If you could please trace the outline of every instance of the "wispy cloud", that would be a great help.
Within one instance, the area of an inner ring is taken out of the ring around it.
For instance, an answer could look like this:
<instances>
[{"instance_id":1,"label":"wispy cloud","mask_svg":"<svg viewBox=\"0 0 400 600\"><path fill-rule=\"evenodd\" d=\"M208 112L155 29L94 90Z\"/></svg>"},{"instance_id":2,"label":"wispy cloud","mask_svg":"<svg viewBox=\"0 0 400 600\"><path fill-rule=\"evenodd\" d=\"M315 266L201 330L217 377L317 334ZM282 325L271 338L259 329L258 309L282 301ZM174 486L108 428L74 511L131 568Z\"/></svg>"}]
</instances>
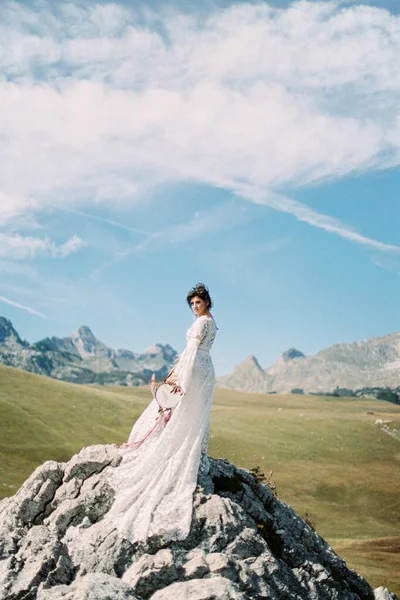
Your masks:
<instances>
[{"instance_id":1,"label":"wispy cloud","mask_svg":"<svg viewBox=\"0 0 400 600\"><path fill-rule=\"evenodd\" d=\"M44 319L48 318L43 314L36 310L28 306L21 304L3 296L0 296L0 302L2 302L10 305L14 307L25 311L29 313L39 317L43 319Z\"/></svg>"},{"instance_id":2,"label":"wispy cloud","mask_svg":"<svg viewBox=\"0 0 400 600\"><path fill-rule=\"evenodd\" d=\"M61 245L62 246L56 247L53 243L51 246L51 251L54 256L58 256L65 257L71 254L76 252L82 248L86 246L86 242L76 235L73 235L68 241Z\"/></svg>"},{"instance_id":3,"label":"wispy cloud","mask_svg":"<svg viewBox=\"0 0 400 600\"><path fill-rule=\"evenodd\" d=\"M393 255L384 255L381 254L377 255L373 255L371 259L372 263L380 268L384 269L386 271L396 275L400 275L400 257Z\"/></svg>"},{"instance_id":4,"label":"wispy cloud","mask_svg":"<svg viewBox=\"0 0 400 600\"><path fill-rule=\"evenodd\" d=\"M17 233L0 233L0 258L4 258L20 260L32 258L38 255L49 255L55 257L64 257L79 250L81 248L87 244L76 235L72 236L69 240L62 245L58 246L48 238L40 238L29 236L22 236Z\"/></svg>"},{"instance_id":5,"label":"wispy cloud","mask_svg":"<svg viewBox=\"0 0 400 600\"><path fill-rule=\"evenodd\" d=\"M301 203L285 196L268 192L250 186L233 184L238 195L251 201L292 215L298 220L309 224L313 226L335 234L348 240L382 252L400 253L400 246L384 243L360 234L338 219L329 216L316 211Z\"/></svg>"},{"instance_id":6,"label":"wispy cloud","mask_svg":"<svg viewBox=\"0 0 400 600\"><path fill-rule=\"evenodd\" d=\"M202 211L198 211L187 221L166 227L139 243L128 246L125 250L116 253L113 258L107 261L95 269L91 275L93 279L98 279L102 272L134 255L139 255L145 253L161 251L169 246L182 244L224 231L228 231L254 218L254 215L245 205L234 200L220 203L209 209Z\"/></svg>"},{"instance_id":7,"label":"wispy cloud","mask_svg":"<svg viewBox=\"0 0 400 600\"><path fill-rule=\"evenodd\" d=\"M147 231L139 228L132 227L113 219L105 218L95 214L86 212L81 210L73 209L65 207L58 207L58 210L85 217L86 218L104 223L133 233L137 233L145 236L152 237L157 237L157 235L152 232Z\"/></svg>"}]
</instances>

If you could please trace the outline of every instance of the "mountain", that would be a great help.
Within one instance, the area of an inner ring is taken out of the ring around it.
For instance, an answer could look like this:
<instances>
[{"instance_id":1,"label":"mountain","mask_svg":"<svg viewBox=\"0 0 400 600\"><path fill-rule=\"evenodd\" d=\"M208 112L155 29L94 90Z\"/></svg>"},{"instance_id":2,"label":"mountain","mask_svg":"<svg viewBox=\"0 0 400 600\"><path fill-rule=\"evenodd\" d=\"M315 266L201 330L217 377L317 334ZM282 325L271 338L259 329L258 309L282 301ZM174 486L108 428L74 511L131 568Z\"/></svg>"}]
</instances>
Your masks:
<instances>
[{"instance_id":1,"label":"mountain","mask_svg":"<svg viewBox=\"0 0 400 600\"><path fill-rule=\"evenodd\" d=\"M354 390L369 387L396 387L400 385L400 332L384 336L345 344L336 344L313 355L307 356L295 348L289 348L270 368L262 369L254 355L233 369L232 373L218 379L218 386L250 392L263 393L273 392L289 393L296 388L308 393L317 392L332 392L336 387Z\"/></svg>"},{"instance_id":2,"label":"mountain","mask_svg":"<svg viewBox=\"0 0 400 600\"><path fill-rule=\"evenodd\" d=\"M384 336L345 344L337 344L309 356L295 348L290 348L269 368L263 369L255 356L251 355L228 375L218 379L217 386L255 393L289 393L294 389L302 390L306 393L333 392L337 387L350 389L400 387L400 332ZM0 316L0 363L28 371L75 383L113 385L139 385L148 382L153 371L159 379L164 378L175 361L177 353L170 345L155 344L140 353L125 349L113 349L97 339L89 327L83 325L69 336L62 338L52 337L30 344L22 339L9 320Z\"/></svg>"},{"instance_id":3,"label":"mountain","mask_svg":"<svg viewBox=\"0 0 400 600\"><path fill-rule=\"evenodd\" d=\"M267 391L269 379L265 372L254 355L249 355L242 363L235 367L232 373L228 376L217 379L217 385L220 387L226 387L238 390L257 393Z\"/></svg>"},{"instance_id":4,"label":"mountain","mask_svg":"<svg viewBox=\"0 0 400 600\"><path fill-rule=\"evenodd\" d=\"M226 460L210 459L209 474L200 474L193 501L193 513L190 534L183 540L170 542L157 535L141 543L131 544L105 518L114 500L113 474L123 456L115 445L97 445L84 448L67 463L48 461L38 467L16 494L0 502L0 600L129 600L262 600L397 600L396 595L381 587L373 590L365 579L347 567L346 563L315 530L311 521L302 518L276 495L265 482L264 473L237 468Z\"/></svg>"},{"instance_id":5,"label":"mountain","mask_svg":"<svg viewBox=\"0 0 400 600\"><path fill-rule=\"evenodd\" d=\"M27 345L27 343L22 341L19 335L13 326L11 322L3 317L0 317L0 344L5 345L11 348L14 347L23 347Z\"/></svg>"},{"instance_id":6,"label":"mountain","mask_svg":"<svg viewBox=\"0 0 400 600\"><path fill-rule=\"evenodd\" d=\"M89 327L83 326L69 336L62 338L53 337L44 339L32 344L22 340L10 321L0 316L0 363L28 371L75 383L85 383L109 385L139 385L147 382L154 371L159 379L165 377L175 360L177 353L171 346L158 344L152 346L143 353L136 353L129 350L121 349L114 350L96 338Z\"/></svg>"}]
</instances>

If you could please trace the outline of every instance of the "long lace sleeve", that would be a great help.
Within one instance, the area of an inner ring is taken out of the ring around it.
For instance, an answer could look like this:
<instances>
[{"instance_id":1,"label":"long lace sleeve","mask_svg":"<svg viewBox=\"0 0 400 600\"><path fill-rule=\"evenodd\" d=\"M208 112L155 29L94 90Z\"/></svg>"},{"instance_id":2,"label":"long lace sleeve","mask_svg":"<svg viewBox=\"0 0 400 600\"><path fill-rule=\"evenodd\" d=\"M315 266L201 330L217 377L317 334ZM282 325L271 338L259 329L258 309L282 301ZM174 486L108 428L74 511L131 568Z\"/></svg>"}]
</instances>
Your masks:
<instances>
[{"instance_id":1,"label":"long lace sleeve","mask_svg":"<svg viewBox=\"0 0 400 600\"><path fill-rule=\"evenodd\" d=\"M192 379L194 365L199 346L201 342L205 337L208 319L206 318L199 317L190 329L188 335L187 344L185 349L181 355L175 369L175 380L185 393L187 392Z\"/></svg>"}]
</instances>

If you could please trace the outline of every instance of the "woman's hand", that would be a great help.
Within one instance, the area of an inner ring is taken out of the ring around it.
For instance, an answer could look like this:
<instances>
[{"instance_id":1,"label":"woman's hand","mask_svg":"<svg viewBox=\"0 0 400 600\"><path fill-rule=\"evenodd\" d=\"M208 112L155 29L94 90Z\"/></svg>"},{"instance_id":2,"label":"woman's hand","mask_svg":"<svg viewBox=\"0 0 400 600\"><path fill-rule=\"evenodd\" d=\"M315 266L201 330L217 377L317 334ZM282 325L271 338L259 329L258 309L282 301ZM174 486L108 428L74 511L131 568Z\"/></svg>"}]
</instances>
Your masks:
<instances>
[{"instance_id":1,"label":"woman's hand","mask_svg":"<svg viewBox=\"0 0 400 600\"><path fill-rule=\"evenodd\" d=\"M165 383L171 386L172 388L171 392L174 394L179 393L180 395L184 395L184 390L177 384L176 380L175 367L173 367L170 371L167 376L164 380L164 384Z\"/></svg>"},{"instance_id":2,"label":"woman's hand","mask_svg":"<svg viewBox=\"0 0 400 600\"><path fill-rule=\"evenodd\" d=\"M153 373L150 382L150 388L152 395L153 398L155 398L156 393L158 386L158 384L155 379L155 373Z\"/></svg>"},{"instance_id":3,"label":"woman's hand","mask_svg":"<svg viewBox=\"0 0 400 600\"><path fill-rule=\"evenodd\" d=\"M170 385L175 385L176 383L174 375L175 373L175 368L172 368L165 379L164 382Z\"/></svg>"},{"instance_id":4,"label":"woman's hand","mask_svg":"<svg viewBox=\"0 0 400 600\"><path fill-rule=\"evenodd\" d=\"M185 392L182 389L179 385L175 384L172 387L172 393L174 394L179 393L180 395L184 395Z\"/></svg>"}]
</instances>

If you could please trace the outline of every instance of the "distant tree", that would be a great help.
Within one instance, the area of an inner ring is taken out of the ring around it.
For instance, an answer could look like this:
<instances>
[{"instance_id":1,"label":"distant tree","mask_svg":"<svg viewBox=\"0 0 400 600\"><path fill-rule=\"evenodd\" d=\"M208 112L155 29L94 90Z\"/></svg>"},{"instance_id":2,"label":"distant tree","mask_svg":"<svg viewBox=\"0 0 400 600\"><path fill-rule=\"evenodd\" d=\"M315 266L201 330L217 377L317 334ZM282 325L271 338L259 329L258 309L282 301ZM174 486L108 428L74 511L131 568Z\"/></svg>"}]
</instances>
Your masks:
<instances>
[{"instance_id":1,"label":"distant tree","mask_svg":"<svg viewBox=\"0 0 400 600\"><path fill-rule=\"evenodd\" d=\"M291 393L294 394L304 394L304 390L301 388L295 388L291 390Z\"/></svg>"},{"instance_id":2,"label":"distant tree","mask_svg":"<svg viewBox=\"0 0 400 600\"><path fill-rule=\"evenodd\" d=\"M364 397L374 397L378 399L391 402L396 404L400 404L400 387L393 388L385 387L387 388L377 387L365 387L356 391L354 395Z\"/></svg>"},{"instance_id":3,"label":"distant tree","mask_svg":"<svg viewBox=\"0 0 400 600\"><path fill-rule=\"evenodd\" d=\"M351 389L347 388L341 388L337 386L333 392L333 395L337 397L350 397L355 396L355 392Z\"/></svg>"},{"instance_id":4,"label":"distant tree","mask_svg":"<svg viewBox=\"0 0 400 600\"><path fill-rule=\"evenodd\" d=\"M400 396L398 392L389 388L384 388L380 390L379 390L376 397L379 399L388 401L396 404L400 404Z\"/></svg>"}]
</instances>

